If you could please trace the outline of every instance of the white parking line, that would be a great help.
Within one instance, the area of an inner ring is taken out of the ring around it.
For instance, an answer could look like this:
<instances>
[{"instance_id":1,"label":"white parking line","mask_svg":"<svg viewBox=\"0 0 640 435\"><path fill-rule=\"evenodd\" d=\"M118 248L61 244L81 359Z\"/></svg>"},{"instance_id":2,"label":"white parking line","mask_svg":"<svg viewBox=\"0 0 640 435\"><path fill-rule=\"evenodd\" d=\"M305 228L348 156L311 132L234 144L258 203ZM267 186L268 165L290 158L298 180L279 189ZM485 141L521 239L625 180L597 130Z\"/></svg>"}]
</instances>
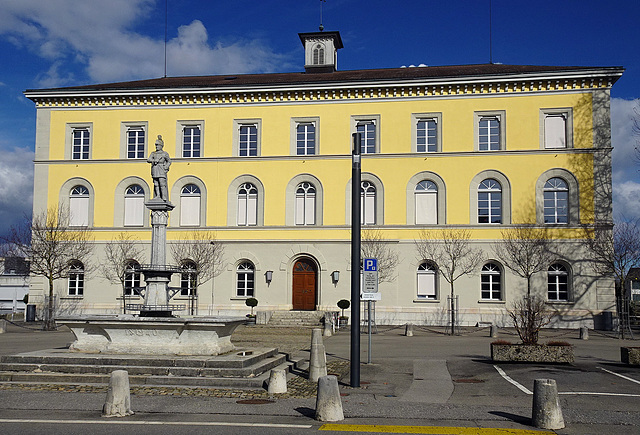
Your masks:
<instances>
[{"instance_id":1,"label":"white parking line","mask_svg":"<svg viewBox=\"0 0 640 435\"><path fill-rule=\"evenodd\" d=\"M259 423L225 422L184 422L150 421L103 420L63 420L41 419L0 419L0 423L29 423L40 424L44 423L55 424L109 424L132 425L163 425L186 426L225 426L248 427L283 428L296 428L307 429L312 428L312 425L280 424Z\"/></svg>"},{"instance_id":2,"label":"white parking line","mask_svg":"<svg viewBox=\"0 0 640 435\"><path fill-rule=\"evenodd\" d=\"M617 393L599 392L558 392L559 395L584 395L607 396L634 397L640 397L640 394ZM496 370L504 379L510 383L515 386L523 392L528 395L532 395L534 393L528 389L521 384L510 377L499 367L495 365L493 366ZM640 381L631 378L611 371L600 367L598 368L606 372L611 374L625 379L635 383L640 384Z\"/></svg>"},{"instance_id":3,"label":"white parking line","mask_svg":"<svg viewBox=\"0 0 640 435\"><path fill-rule=\"evenodd\" d=\"M521 384L514 380L510 377L499 367L495 365L494 366L494 367L501 376L506 380L515 386L526 394L530 395L533 394L532 392Z\"/></svg>"},{"instance_id":4,"label":"white parking line","mask_svg":"<svg viewBox=\"0 0 640 435\"><path fill-rule=\"evenodd\" d=\"M634 379L614 372L603 368L602 367L598 367L599 369L604 371L608 373L622 378L628 380L637 384L640 384L640 381Z\"/></svg>"}]
</instances>

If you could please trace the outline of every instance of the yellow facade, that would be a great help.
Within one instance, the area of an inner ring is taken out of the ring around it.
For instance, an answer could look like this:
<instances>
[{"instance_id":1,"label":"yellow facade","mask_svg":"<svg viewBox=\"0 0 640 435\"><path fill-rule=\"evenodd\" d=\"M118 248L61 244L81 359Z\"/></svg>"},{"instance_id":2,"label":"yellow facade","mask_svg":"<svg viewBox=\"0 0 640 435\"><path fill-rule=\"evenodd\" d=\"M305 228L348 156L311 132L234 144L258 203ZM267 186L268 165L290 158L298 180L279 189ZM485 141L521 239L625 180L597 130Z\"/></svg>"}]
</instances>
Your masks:
<instances>
[{"instance_id":1,"label":"yellow facade","mask_svg":"<svg viewBox=\"0 0 640 435\"><path fill-rule=\"evenodd\" d=\"M244 313L246 309L236 291L237 267L244 258L255 264L255 295L260 301L259 309L274 311L296 308L292 301L293 264L300 258L309 258L316 267L316 310L335 310L337 299L348 298L350 215L351 145L355 120L375 118L377 152L362 156L362 172L379 181L375 225L398 252L400 260L395 281L381 284L384 297L378 304L379 323L396 323L409 320L432 324L446 305L446 283L440 279L436 298L425 301L416 296L416 269L421 260L416 258L414 243L420 230L450 226L471 230L474 244L485 250L488 261L494 258L490 246L501 238L501 231L521 223L547 227L557 243L571 243L582 237L582 226L611 218L611 202L599 197L601 186L610 185L610 136L608 132L608 90L621 74L621 69L531 69L492 65L470 72L441 76L404 70L386 70L384 80L376 78L376 70L365 72L368 78L325 80L317 73L306 78L299 74L272 84L265 77L229 88L217 78L209 85L185 81L183 86L167 86L162 79L149 83L87 87L26 92L38 108L34 213L66 201L75 179L91 186L92 203L88 225L94 230L99 262L103 245L124 231L147 244L152 236L150 226L130 227L122 226L122 199L117 187L132 176L141 180L148 200L153 190L147 159L128 159L124 154L123 126L138 123L145 127L145 157L152 151L156 135L161 135L172 162L168 177L172 203L180 202L180 180L196 180L205 189L201 194L202 219L196 229L214 231L218 240L226 245L227 265L223 273L199 290L198 313ZM469 324L504 318L504 309L522 290L520 281L503 268L501 300L484 301L478 294L480 273L460 280L461 306ZM539 184L560 170L575 179L577 206L568 225L545 225L541 220ZM575 317L610 309L614 301L611 281L586 284L589 272L570 259L573 296L555 307ZM422 172L434 174L447 186L437 225L415 225L412 188ZM291 182L305 173L318 182L320 218L314 225L292 224ZM504 178L502 224L478 223L477 181L487 170ZM249 176L261 183L261 222L254 226L239 226L235 220L236 193L230 186L241 176ZM87 280L83 298L72 298L75 309L88 312L118 312L118 289L96 274ZM569 114L566 148L545 149L543 117L550 110ZM500 151L478 151L478 115L498 113L502 143ZM436 152L416 152L416 119L435 114L437 119L440 150ZM316 155L295 154L295 121L312 119L316 129ZM245 121L258 124L259 156L246 157L237 155L238 125ZM90 126L90 159L70 158L70 127ZM181 157L181 125L197 124L201 130L200 157ZM181 226L179 212L171 213L167 238L178 243L194 226ZM332 282L328 276L333 270L342 272L340 282ZM273 271L273 282L264 283L264 271ZM60 297L65 300L65 282L58 284ZM543 290L545 277L537 279Z\"/></svg>"}]
</instances>

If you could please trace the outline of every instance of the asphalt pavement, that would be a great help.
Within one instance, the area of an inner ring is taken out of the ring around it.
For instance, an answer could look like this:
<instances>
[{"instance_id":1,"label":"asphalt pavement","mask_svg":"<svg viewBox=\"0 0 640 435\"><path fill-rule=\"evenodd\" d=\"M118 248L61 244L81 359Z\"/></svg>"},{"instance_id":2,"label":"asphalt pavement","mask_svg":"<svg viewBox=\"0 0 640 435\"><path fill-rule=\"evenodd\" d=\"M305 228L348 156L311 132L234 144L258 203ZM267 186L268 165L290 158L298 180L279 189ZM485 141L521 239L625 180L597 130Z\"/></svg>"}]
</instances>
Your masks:
<instances>
[{"instance_id":1,"label":"asphalt pavement","mask_svg":"<svg viewBox=\"0 0 640 435\"><path fill-rule=\"evenodd\" d=\"M359 433L378 433L382 430L395 433L496 433L500 429L522 434L535 429L530 426L533 383L536 378L556 379L566 428L555 432L562 434L640 434L640 367L625 366L620 360L620 346L638 346L638 340L618 340L613 334L590 331L589 340L579 340L579 330L548 330L543 333L541 341L562 340L574 345L576 361L571 365L515 364L493 363L490 358L490 343L496 339L489 337L488 329L473 328L463 329L460 336L447 336L441 329L414 327L414 337L405 337L403 327L380 326L372 336L370 352L366 332L361 335L360 387L350 386L350 373L341 373L340 388L346 426L328 426L314 420L315 397L282 398L274 395L263 401L241 401L236 398L159 394L132 395L132 408L137 414L121 419L100 419L100 412L105 399L104 392L69 392L52 388L39 390L0 384L0 427L13 428L23 433L79 433L88 428L95 433L126 433L135 427L137 433L146 433L153 427L156 433L200 433L210 431L214 424L218 433L239 433L248 426L258 428L264 433L301 433L318 429ZM0 334L0 355L67 346L74 338L68 330L49 332L26 329L10 325L6 334ZM328 362L348 361L350 356L350 333L341 331L324 339ZM261 342L284 340L283 335L294 336L281 328L260 327ZM512 330L499 330L499 338L518 342ZM245 339L252 334L250 326L238 331ZM302 354L308 354L308 344L299 346ZM295 333L304 337L304 331Z\"/></svg>"}]
</instances>

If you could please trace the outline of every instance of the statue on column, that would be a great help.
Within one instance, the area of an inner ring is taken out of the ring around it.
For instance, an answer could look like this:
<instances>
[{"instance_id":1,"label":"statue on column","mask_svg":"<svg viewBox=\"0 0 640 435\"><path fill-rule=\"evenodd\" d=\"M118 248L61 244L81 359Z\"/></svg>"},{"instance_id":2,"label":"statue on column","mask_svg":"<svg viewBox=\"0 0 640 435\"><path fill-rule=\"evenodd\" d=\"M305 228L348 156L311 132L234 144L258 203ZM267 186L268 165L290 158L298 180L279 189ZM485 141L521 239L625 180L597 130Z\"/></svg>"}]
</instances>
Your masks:
<instances>
[{"instance_id":1,"label":"statue on column","mask_svg":"<svg viewBox=\"0 0 640 435\"><path fill-rule=\"evenodd\" d=\"M159 198L165 202L169 202L169 199L167 183L167 173L171 164L171 160L168 153L163 150L164 144L161 134L155 142L156 151L152 152L147 162L151 164L151 174L154 185L154 199Z\"/></svg>"}]
</instances>

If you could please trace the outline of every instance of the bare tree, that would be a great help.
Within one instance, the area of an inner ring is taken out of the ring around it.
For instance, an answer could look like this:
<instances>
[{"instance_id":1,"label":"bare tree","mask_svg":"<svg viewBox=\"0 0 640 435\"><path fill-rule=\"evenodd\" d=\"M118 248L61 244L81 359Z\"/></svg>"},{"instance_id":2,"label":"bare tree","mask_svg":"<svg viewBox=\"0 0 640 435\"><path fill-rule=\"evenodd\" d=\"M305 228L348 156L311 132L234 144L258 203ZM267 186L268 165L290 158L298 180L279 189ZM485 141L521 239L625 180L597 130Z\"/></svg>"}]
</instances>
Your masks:
<instances>
[{"instance_id":1,"label":"bare tree","mask_svg":"<svg viewBox=\"0 0 640 435\"><path fill-rule=\"evenodd\" d=\"M473 273L483 259L482 251L471 247L471 231L463 229L446 228L435 231L420 230L419 239L414 241L418 255L422 259L431 261L445 280L450 284L451 323L451 334L455 333L456 320L455 315L455 297L454 284L456 280L463 276Z\"/></svg>"},{"instance_id":2,"label":"bare tree","mask_svg":"<svg viewBox=\"0 0 640 435\"><path fill-rule=\"evenodd\" d=\"M518 225L512 228L501 231L502 239L494 244L494 250L499 258L506 267L522 278L527 279L527 297L531 296L531 279L534 274L543 270L547 267L550 247L550 242L545 228L539 228L529 225Z\"/></svg>"},{"instance_id":3,"label":"bare tree","mask_svg":"<svg viewBox=\"0 0 640 435\"><path fill-rule=\"evenodd\" d=\"M105 249L105 261L101 267L104 277L112 283L120 283L122 291L123 312L126 313L126 293L127 284L126 279L128 273L139 273L132 269L132 264L139 264L143 262L143 254L139 242L131 234L125 233L119 233L116 237L106 244Z\"/></svg>"},{"instance_id":4,"label":"bare tree","mask_svg":"<svg viewBox=\"0 0 640 435\"><path fill-rule=\"evenodd\" d=\"M596 224L594 228L584 228L584 238L586 246L592 257L592 263L596 273L614 277L616 281L623 285L627 279L629 272L632 268L640 267L640 229L637 221L625 221L620 217L612 228L611 224Z\"/></svg>"},{"instance_id":5,"label":"bare tree","mask_svg":"<svg viewBox=\"0 0 640 435\"><path fill-rule=\"evenodd\" d=\"M78 261L83 264L85 272L90 269L89 259L93 249L93 240L90 229L83 227L70 226L68 210L57 207L53 207L41 213L34 215L31 221L26 220L22 225L11 227L5 241L9 244L14 255L25 257L29 262L29 270L31 275L44 277L48 282L49 289L44 328L46 330L56 330L54 304L54 280L67 277L70 271L70 265L72 261Z\"/></svg>"},{"instance_id":6,"label":"bare tree","mask_svg":"<svg viewBox=\"0 0 640 435\"><path fill-rule=\"evenodd\" d=\"M361 259L368 258L373 258L377 259L378 267L378 283L387 282L392 282L396 279L395 270L399 262L399 258L398 254L391 246L388 240L383 237L382 231L378 228L366 228L361 231Z\"/></svg>"},{"instance_id":7,"label":"bare tree","mask_svg":"<svg viewBox=\"0 0 640 435\"><path fill-rule=\"evenodd\" d=\"M182 266L184 270L183 274L188 274L190 293L190 310L191 314L197 314L196 309L197 291L198 287L221 273L224 267L224 246L217 240L214 232L208 231L190 231L182 241L171 243L171 250L174 260Z\"/></svg>"},{"instance_id":8,"label":"bare tree","mask_svg":"<svg viewBox=\"0 0 640 435\"><path fill-rule=\"evenodd\" d=\"M551 245L548 237L546 228L540 228L530 225L519 225L501 232L502 240L497 241L494 245L494 250L503 264L517 275L526 280L527 284L526 296L521 299L516 300L508 310L509 315L513 321L516 330L523 344L537 344L539 330L550 322L552 314L546 307L545 299L535 295L531 295L533 275L546 269Z\"/></svg>"}]
</instances>

